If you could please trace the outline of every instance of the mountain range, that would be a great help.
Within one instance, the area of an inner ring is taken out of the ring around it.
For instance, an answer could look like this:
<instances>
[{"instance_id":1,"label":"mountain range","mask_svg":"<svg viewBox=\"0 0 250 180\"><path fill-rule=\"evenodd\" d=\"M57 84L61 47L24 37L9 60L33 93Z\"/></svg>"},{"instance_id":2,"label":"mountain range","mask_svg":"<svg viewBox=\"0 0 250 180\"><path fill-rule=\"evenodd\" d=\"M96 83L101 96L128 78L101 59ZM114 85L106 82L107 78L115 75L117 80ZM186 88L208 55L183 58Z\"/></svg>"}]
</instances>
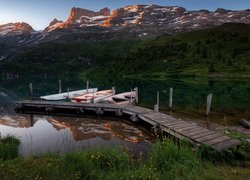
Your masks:
<instances>
[{"instance_id":1,"label":"mountain range","mask_svg":"<svg viewBox=\"0 0 250 180\"><path fill-rule=\"evenodd\" d=\"M196 11L189 11L182 7L174 6L144 5L135 5L116 9L111 12L109 8L104 8L97 12L75 7L71 9L69 16L66 21L53 19L45 29L40 31L35 31L28 23L11 23L0 25L0 66L8 72L12 72L15 63L15 69L21 69L20 72L30 66L31 61L36 69L38 64L56 64L54 71L58 69L62 61L65 63L69 63L68 67L73 68L80 68L79 63L85 68L90 67L96 64L102 64L112 60L126 59L136 57L141 53L140 62L136 65L141 66L144 51L140 50L141 47L151 53L148 57L158 57L153 53L154 47L159 47L161 52L156 51L160 54L159 59L168 57L170 55L166 52L166 47L170 48L170 52L175 55L179 55L175 48L185 45L186 49L190 48L194 55L188 54L182 57L177 57L185 59L190 56L190 59L194 59L196 53L195 49L204 53L202 57L207 62L205 66L213 64L211 59L215 59L219 56L224 56L216 47L221 47L223 42L229 39L233 39L238 46L242 45L241 52L247 53L249 48L245 48L248 37L249 26L242 26L242 24L250 24L250 9L236 11L219 8L214 11L209 11L204 9ZM202 40L207 47L196 47L196 37L191 34L186 34L184 39L181 38L181 42L176 41L174 37L182 37L178 35L196 31L206 30L210 28L211 32L203 31L204 36ZM159 38L174 38L171 40L164 40L164 44L170 42L171 47L159 46L161 41L156 39ZM142 45L144 41L153 40L153 45ZM225 55L224 59L235 58L231 53L229 57ZM230 54L231 50L228 46L228 48L225 54ZM225 32L219 38L216 34L221 34L221 31ZM235 23L232 25L222 26L229 23ZM24 61L28 66L21 66ZM193 37L193 40L188 39L189 35ZM211 56L206 53L210 50ZM142 43L137 49L136 45ZM184 51L180 47L179 51ZM215 53L217 57L211 55ZM207 61L208 56L211 60ZM143 46L149 46L149 49ZM216 31L215 35L212 31ZM133 57L129 56L133 53ZM232 64L229 60L228 64ZM110 67L114 67L111 63ZM237 26L239 27L236 33ZM244 34L240 35L241 31ZM212 30L217 27L219 28Z\"/></svg>"}]
</instances>

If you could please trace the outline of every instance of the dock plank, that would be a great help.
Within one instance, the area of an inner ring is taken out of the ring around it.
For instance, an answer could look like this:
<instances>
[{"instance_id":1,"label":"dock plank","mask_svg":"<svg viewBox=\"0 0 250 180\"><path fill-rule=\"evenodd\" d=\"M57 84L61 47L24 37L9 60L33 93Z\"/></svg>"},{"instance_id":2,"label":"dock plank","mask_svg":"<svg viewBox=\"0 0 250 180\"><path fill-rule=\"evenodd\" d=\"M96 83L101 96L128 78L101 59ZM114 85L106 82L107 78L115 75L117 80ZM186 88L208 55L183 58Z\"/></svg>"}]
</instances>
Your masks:
<instances>
[{"instance_id":1,"label":"dock plank","mask_svg":"<svg viewBox=\"0 0 250 180\"><path fill-rule=\"evenodd\" d=\"M221 136L223 137L219 137L202 142L207 145L211 145L209 146L213 145L226 141L231 140L229 139L233 139L232 138L225 136Z\"/></svg>"},{"instance_id":2,"label":"dock plank","mask_svg":"<svg viewBox=\"0 0 250 180\"><path fill-rule=\"evenodd\" d=\"M182 131L182 133L186 136L192 136L207 132L209 131L206 129L202 129L204 128L200 129L196 131L190 131L192 132L188 131Z\"/></svg>"},{"instance_id":3,"label":"dock plank","mask_svg":"<svg viewBox=\"0 0 250 180\"><path fill-rule=\"evenodd\" d=\"M191 135L189 136L193 139L195 139L203 137L211 135L215 133L214 131L206 131L208 132L200 133L195 135Z\"/></svg>"},{"instance_id":4,"label":"dock plank","mask_svg":"<svg viewBox=\"0 0 250 180\"><path fill-rule=\"evenodd\" d=\"M223 135L218 133L216 133L202 137L198 138L194 138L194 140L198 141L196 142L205 143L207 141L222 137L223 137Z\"/></svg>"},{"instance_id":5,"label":"dock plank","mask_svg":"<svg viewBox=\"0 0 250 180\"><path fill-rule=\"evenodd\" d=\"M239 141L238 141L234 139L230 139L230 140L223 142L217 144L212 147L215 149L220 150L227 149L227 148L232 146L236 146L240 144Z\"/></svg>"}]
</instances>

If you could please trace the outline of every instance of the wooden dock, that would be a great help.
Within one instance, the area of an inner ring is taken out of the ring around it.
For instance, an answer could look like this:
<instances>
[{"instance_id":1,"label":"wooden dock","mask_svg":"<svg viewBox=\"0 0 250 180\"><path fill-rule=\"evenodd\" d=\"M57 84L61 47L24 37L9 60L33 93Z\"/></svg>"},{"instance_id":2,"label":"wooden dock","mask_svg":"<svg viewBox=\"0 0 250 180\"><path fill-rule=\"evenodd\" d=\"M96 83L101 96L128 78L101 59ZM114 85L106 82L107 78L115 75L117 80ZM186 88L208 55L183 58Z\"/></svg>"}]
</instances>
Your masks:
<instances>
[{"instance_id":1,"label":"wooden dock","mask_svg":"<svg viewBox=\"0 0 250 180\"><path fill-rule=\"evenodd\" d=\"M19 113L39 114L58 115L68 114L70 113L76 115L83 115L90 112L96 114L101 115L107 113L111 113L115 116L121 116L125 115L129 116L132 121L145 121L153 126L158 127L164 132L169 134L177 138L186 140L197 146L206 145L216 150L220 151L228 149L236 146L241 143L235 139L199 126L194 123L188 122L168 115L145 108L131 105L125 106L118 105L114 104L96 104L92 103L86 104L81 103L63 102L39 101L20 101L16 103L16 111Z\"/></svg>"}]
</instances>

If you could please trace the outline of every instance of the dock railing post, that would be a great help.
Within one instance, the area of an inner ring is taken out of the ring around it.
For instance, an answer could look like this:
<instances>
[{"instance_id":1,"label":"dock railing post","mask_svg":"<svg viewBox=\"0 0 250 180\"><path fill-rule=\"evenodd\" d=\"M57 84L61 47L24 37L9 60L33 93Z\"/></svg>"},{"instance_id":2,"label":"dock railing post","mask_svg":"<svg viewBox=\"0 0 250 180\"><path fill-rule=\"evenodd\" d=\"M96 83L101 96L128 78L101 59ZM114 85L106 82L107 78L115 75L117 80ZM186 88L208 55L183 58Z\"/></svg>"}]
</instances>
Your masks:
<instances>
[{"instance_id":1,"label":"dock railing post","mask_svg":"<svg viewBox=\"0 0 250 180\"><path fill-rule=\"evenodd\" d=\"M209 93L207 97L207 101L206 110L206 115L207 117L210 112L212 99L212 93Z\"/></svg>"},{"instance_id":2,"label":"dock railing post","mask_svg":"<svg viewBox=\"0 0 250 180\"><path fill-rule=\"evenodd\" d=\"M115 95L115 91L116 91L114 86L113 88L112 86L112 95Z\"/></svg>"},{"instance_id":3,"label":"dock railing post","mask_svg":"<svg viewBox=\"0 0 250 180\"><path fill-rule=\"evenodd\" d=\"M29 83L29 98L32 99L33 97L33 87L32 83Z\"/></svg>"},{"instance_id":4,"label":"dock railing post","mask_svg":"<svg viewBox=\"0 0 250 180\"><path fill-rule=\"evenodd\" d=\"M59 78L58 84L59 86L58 93L61 93L62 91L61 80Z\"/></svg>"},{"instance_id":5,"label":"dock railing post","mask_svg":"<svg viewBox=\"0 0 250 180\"><path fill-rule=\"evenodd\" d=\"M132 100L133 96L132 98L132 88L131 90L130 99L130 103L128 104L132 104L133 103Z\"/></svg>"},{"instance_id":6,"label":"dock railing post","mask_svg":"<svg viewBox=\"0 0 250 180\"><path fill-rule=\"evenodd\" d=\"M169 91L169 110L172 111L173 103L173 88L170 88Z\"/></svg>"},{"instance_id":7,"label":"dock railing post","mask_svg":"<svg viewBox=\"0 0 250 180\"><path fill-rule=\"evenodd\" d=\"M67 88L67 100L69 103L69 88Z\"/></svg>"},{"instance_id":8,"label":"dock railing post","mask_svg":"<svg viewBox=\"0 0 250 180\"><path fill-rule=\"evenodd\" d=\"M89 81L87 80L86 84L87 94L89 91Z\"/></svg>"},{"instance_id":9,"label":"dock railing post","mask_svg":"<svg viewBox=\"0 0 250 180\"><path fill-rule=\"evenodd\" d=\"M136 87L135 90L136 95L135 100L136 100L136 104L138 104L138 99L139 101L138 94L138 87Z\"/></svg>"},{"instance_id":10,"label":"dock railing post","mask_svg":"<svg viewBox=\"0 0 250 180\"><path fill-rule=\"evenodd\" d=\"M159 112L159 91L157 91L157 102L154 106L154 111Z\"/></svg>"}]
</instances>

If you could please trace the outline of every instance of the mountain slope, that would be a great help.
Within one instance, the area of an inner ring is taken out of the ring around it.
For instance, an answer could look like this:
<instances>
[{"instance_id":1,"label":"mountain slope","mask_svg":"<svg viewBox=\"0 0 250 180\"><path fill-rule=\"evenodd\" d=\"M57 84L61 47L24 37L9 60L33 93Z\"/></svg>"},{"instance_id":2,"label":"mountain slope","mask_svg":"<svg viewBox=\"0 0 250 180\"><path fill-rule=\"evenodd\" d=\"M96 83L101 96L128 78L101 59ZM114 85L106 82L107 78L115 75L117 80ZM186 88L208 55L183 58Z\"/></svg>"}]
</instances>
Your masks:
<instances>
[{"instance_id":1,"label":"mountain slope","mask_svg":"<svg viewBox=\"0 0 250 180\"><path fill-rule=\"evenodd\" d=\"M191 32L177 35L172 37L164 36L149 40L129 40L125 39L121 40L105 40L107 37L106 33L101 41L97 39L94 42L92 37L87 40L86 34L82 34L84 41L74 41L77 36L67 43L59 41L52 43L47 43L35 48L18 53L13 57L7 61L1 63L1 71L12 74L52 74L62 76L73 75L78 77L84 74L92 78L116 78L133 75L137 75L147 77L163 77L172 75L193 76L250 76L250 25L240 24L226 24L215 28ZM95 34L100 38L100 34ZM90 32L89 36L94 35Z\"/></svg>"},{"instance_id":2,"label":"mountain slope","mask_svg":"<svg viewBox=\"0 0 250 180\"><path fill-rule=\"evenodd\" d=\"M110 76L122 77L127 76L159 77L172 76L245 76L250 77L250 25L240 24L226 24L212 29L196 31L182 34L171 37L160 37L156 39L143 41L137 47L133 48L127 53L125 58L120 61L113 61L103 67L94 68L94 70L88 76L98 78Z\"/></svg>"}]
</instances>

